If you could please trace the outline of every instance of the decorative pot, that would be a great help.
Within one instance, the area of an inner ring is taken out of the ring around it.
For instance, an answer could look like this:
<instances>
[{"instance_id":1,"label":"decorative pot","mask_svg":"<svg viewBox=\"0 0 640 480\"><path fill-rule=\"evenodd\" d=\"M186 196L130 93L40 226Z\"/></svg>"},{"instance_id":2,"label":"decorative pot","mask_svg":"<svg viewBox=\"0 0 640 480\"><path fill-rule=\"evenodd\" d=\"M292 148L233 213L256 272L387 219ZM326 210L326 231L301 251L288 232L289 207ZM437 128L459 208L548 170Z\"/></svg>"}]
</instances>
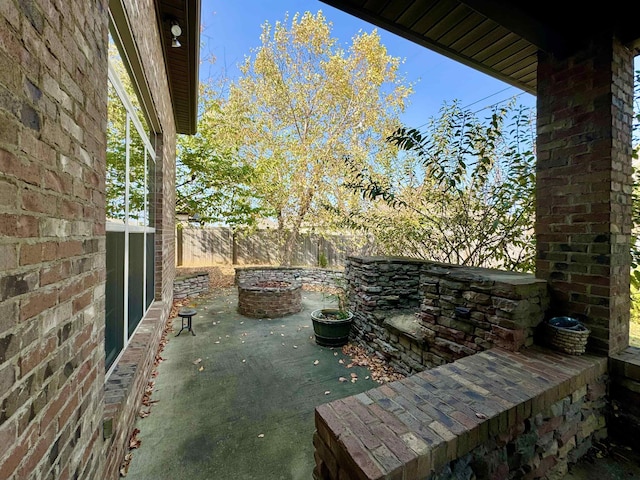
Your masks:
<instances>
[{"instance_id":1,"label":"decorative pot","mask_svg":"<svg viewBox=\"0 0 640 480\"><path fill-rule=\"evenodd\" d=\"M576 319L571 317L554 317L543 324L545 328L545 335L548 343L551 347L566 353L574 355L580 355L585 352L590 331L586 326Z\"/></svg>"},{"instance_id":2,"label":"decorative pot","mask_svg":"<svg viewBox=\"0 0 640 480\"><path fill-rule=\"evenodd\" d=\"M337 318L340 310L331 308L325 308L313 311L311 315L315 336L316 344L323 346L341 346L347 344L353 319L353 312L347 312L347 318Z\"/></svg>"}]
</instances>

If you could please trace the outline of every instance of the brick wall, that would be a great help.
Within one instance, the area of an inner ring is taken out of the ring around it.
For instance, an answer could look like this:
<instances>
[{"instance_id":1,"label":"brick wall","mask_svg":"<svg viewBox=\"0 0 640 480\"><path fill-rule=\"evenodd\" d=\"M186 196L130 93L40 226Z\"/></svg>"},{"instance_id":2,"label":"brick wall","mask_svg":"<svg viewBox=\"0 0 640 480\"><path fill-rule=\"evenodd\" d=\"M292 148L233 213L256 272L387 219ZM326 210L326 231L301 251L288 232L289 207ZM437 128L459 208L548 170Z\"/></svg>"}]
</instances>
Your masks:
<instances>
[{"instance_id":1,"label":"brick wall","mask_svg":"<svg viewBox=\"0 0 640 480\"><path fill-rule=\"evenodd\" d=\"M104 242L105 222L104 193L107 62L107 4L106 0L61 2L40 0L24 1L5 0L0 5L0 230L0 408L0 478L96 478L103 467L102 434L104 367Z\"/></svg>"},{"instance_id":2,"label":"brick wall","mask_svg":"<svg viewBox=\"0 0 640 480\"><path fill-rule=\"evenodd\" d=\"M384 358L398 371L409 374L452 361L496 346L516 350L533 344L537 326L545 318L548 302L547 283L530 275L482 268L465 267L405 258L375 257L348 257L345 276L350 294L350 308L355 315L351 338Z\"/></svg>"},{"instance_id":3,"label":"brick wall","mask_svg":"<svg viewBox=\"0 0 640 480\"><path fill-rule=\"evenodd\" d=\"M325 480L352 478L376 480L409 478L419 480L445 480L452 479L563 478L569 467L584 455L594 443L607 436L607 358L587 355L580 357L561 355L534 346L519 353L493 349L376 388L360 394L324 404L316 408L314 441L316 465L313 478Z\"/></svg>"},{"instance_id":4,"label":"brick wall","mask_svg":"<svg viewBox=\"0 0 640 480\"><path fill-rule=\"evenodd\" d=\"M615 41L601 43L569 58L558 59L546 54L539 54L537 104L538 114L536 220L537 252L536 275L549 281L553 294L552 301L555 308L567 314L583 316L585 322L592 332L591 348L604 353L615 353L628 345L631 206L631 136L633 81L633 53Z\"/></svg>"},{"instance_id":5,"label":"brick wall","mask_svg":"<svg viewBox=\"0 0 640 480\"><path fill-rule=\"evenodd\" d=\"M0 478L67 478L100 479L117 478L129 435L150 374L161 333L171 305L174 271L174 211L175 127L153 0L124 2L146 79L161 132L155 140L158 159L156 186L156 303L146 316L105 386L104 342L106 102L107 98L107 59L109 4L106 0L65 2L38 0L28 1L6 0L0 3L0 122L0 269L0 446ZM107 419L113 429L108 442L103 441L103 421Z\"/></svg>"},{"instance_id":6,"label":"brick wall","mask_svg":"<svg viewBox=\"0 0 640 480\"><path fill-rule=\"evenodd\" d=\"M153 371L160 340L172 304L175 273L175 167L176 131L166 70L157 23L154 0L126 0L123 4L145 78L142 83L147 85L152 99L152 114L156 115L161 131L155 133L156 171L154 198L155 218L155 302L139 326L105 384L105 409L104 422L109 426L110 434L104 444L102 454L107 460L103 479L118 479L120 467L128 450L128 440L135 425L135 419L141 407L141 401Z\"/></svg>"}]
</instances>

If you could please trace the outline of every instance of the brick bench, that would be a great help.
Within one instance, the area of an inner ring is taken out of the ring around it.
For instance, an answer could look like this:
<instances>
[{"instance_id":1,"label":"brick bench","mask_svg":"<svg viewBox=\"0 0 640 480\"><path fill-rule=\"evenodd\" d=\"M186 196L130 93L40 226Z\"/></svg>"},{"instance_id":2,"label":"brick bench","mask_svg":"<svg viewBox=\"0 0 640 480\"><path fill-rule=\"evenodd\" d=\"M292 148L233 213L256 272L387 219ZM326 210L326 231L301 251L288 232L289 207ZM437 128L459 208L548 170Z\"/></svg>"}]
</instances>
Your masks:
<instances>
[{"instance_id":1,"label":"brick bench","mask_svg":"<svg viewBox=\"0 0 640 480\"><path fill-rule=\"evenodd\" d=\"M607 358L588 355L578 357L560 354L538 347L532 347L520 352L492 349L376 388L361 394L327 403L316 408L314 441L316 462L314 479L409 479L464 478L504 478L517 470L522 478L533 479L552 474L561 476L566 473L568 464L573 463L591 447L593 439L606 437L605 402Z\"/></svg>"}]
</instances>

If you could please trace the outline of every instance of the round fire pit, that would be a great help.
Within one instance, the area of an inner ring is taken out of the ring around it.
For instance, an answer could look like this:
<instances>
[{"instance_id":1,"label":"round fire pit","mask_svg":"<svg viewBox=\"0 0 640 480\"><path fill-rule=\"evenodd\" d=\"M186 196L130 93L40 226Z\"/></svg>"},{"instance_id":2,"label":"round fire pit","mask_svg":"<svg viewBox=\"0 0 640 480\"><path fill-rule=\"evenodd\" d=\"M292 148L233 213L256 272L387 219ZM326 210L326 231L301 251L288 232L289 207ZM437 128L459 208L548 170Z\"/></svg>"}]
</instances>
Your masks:
<instances>
[{"instance_id":1,"label":"round fire pit","mask_svg":"<svg viewBox=\"0 0 640 480\"><path fill-rule=\"evenodd\" d=\"M284 316L301 311L302 307L301 300L301 283L296 281L268 280L260 280L262 281L243 282L238 285L238 312L243 315L254 318L275 318Z\"/></svg>"}]
</instances>

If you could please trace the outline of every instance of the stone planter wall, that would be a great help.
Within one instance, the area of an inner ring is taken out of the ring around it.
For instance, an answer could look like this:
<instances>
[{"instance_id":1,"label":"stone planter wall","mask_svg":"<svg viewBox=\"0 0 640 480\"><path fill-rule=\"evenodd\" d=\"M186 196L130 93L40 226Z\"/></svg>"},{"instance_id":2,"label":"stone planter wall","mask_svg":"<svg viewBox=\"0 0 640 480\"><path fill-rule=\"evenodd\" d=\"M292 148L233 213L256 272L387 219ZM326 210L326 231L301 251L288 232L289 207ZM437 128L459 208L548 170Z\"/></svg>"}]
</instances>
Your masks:
<instances>
[{"instance_id":1,"label":"stone planter wall","mask_svg":"<svg viewBox=\"0 0 640 480\"><path fill-rule=\"evenodd\" d=\"M209 290L209 275L207 272L204 272L182 277L179 277L174 280L174 299L180 299L199 295L205 293Z\"/></svg>"},{"instance_id":2,"label":"stone planter wall","mask_svg":"<svg viewBox=\"0 0 640 480\"><path fill-rule=\"evenodd\" d=\"M496 346L514 350L533 344L535 327L543 320L549 302L546 282L530 275L487 269L457 266L404 258L376 257L348 257L345 272L351 309L354 314L354 326L352 340L383 356L399 371L409 374L449 362Z\"/></svg>"},{"instance_id":3,"label":"stone planter wall","mask_svg":"<svg viewBox=\"0 0 640 480\"><path fill-rule=\"evenodd\" d=\"M335 286L336 282L343 278L343 271L339 270L316 268L294 267L275 267L264 266L260 267L235 267L235 284L238 285L242 283L253 283L263 281L289 281L296 280L301 283L303 289L329 289Z\"/></svg>"}]
</instances>

